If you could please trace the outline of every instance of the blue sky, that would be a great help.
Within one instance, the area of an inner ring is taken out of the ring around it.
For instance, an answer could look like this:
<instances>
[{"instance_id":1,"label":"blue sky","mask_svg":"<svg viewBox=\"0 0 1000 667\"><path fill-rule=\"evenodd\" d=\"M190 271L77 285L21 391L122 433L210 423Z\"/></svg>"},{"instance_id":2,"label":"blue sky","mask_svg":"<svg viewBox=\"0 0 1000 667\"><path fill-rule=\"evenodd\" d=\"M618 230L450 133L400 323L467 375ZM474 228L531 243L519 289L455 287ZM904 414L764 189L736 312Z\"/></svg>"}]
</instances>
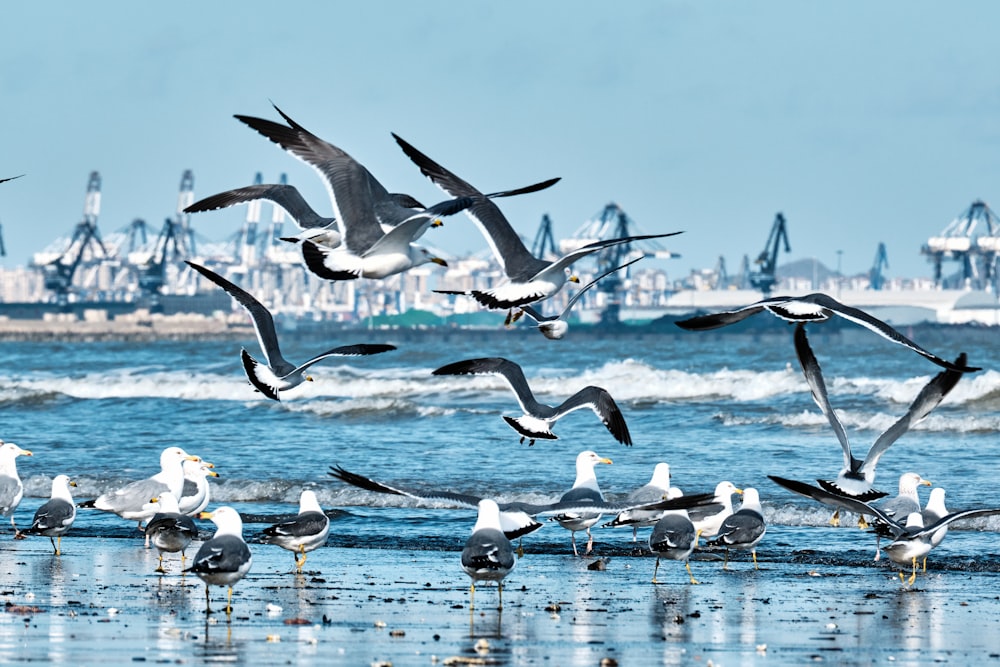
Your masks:
<instances>
[{"instance_id":1,"label":"blue sky","mask_svg":"<svg viewBox=\"0 0 1000 667\"><path fill-rule=\"evenodd\" d=\"M761 252L776 211L788 219L792 259L814 257L835 268L839 249L845 273L867 271L880 241L887 243L891 275L931 276L919 247L976 199L1000 200L1000 72L992 28L1000 23L1000 4L989 2L600 2L582 1L270 3L248 2L176 2L16 3L5 6L0 53L1 177L25 173L26 177L0 186L0 215L9 267L21 264L80 221L88 173L96 168L104 181L99 229L108 234L141 217L156 229L173 213L182 170L194 170L196 198L250 183L258 170L271 182L284 171L322 213L331 209L314 172L232 118L236 113L275 118L270 99L308 129L353 154L391 190L407 192L428 203L440 195L391 141L392 130L486 192L559 176L564 180L548 191L501 203L514 226L531 240L543 214L550 214L558 236L567 236L615 200L646 233L686 230L668 245L683 258L661 262L673 278L715 264L721 254L733 272L744 256ZM460 216L434 232L433 245L457 253L487 247L470 222ZM193 216L194 227L207 238L223 239L240 227L245 208Z\"/></svg>"}]
</instances>

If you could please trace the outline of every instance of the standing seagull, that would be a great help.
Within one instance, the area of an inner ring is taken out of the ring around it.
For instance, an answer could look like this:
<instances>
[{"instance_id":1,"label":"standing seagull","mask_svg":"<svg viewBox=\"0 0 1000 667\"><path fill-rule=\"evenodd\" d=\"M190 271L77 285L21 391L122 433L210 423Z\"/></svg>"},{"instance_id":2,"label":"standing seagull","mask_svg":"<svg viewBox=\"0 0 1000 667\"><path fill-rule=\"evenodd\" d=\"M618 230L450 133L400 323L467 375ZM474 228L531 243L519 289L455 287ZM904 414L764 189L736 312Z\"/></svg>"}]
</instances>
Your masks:
<instances>
[{"instance_id":1,"label":"standing seagull","mask_svg":"<svg viewBox=\"0 0 1000 667\"><path fill-rule=\"evenodd\" d=\"M595 472L595 465L600 464L613 464L611 459L601 457L594 452L588 450L580 453L576 459L576 477L572 488L561 496L560 502L566 502L589 501L599 503L604 503L604 497L600 489ZM582 530L586 531L588 539L584 556L592 551L593 539L590 528L599 521L602 516L600 512L594 512L578 511L561 513L554 516L551 520L555 520L564 528L571 531L571 541L575 557L579 556L575 540L575 532Z\"/></svg>"},{"instance_id":2,"label":"standing seagull","mask_svg":"<svg viewBox=\"0 0 1000 667\"><path fill-rule=\"evenodd\" d=\"M648 541L650 551L657 555L652 582L658 585L657 574L661 557L676 560L684 560L691 585L699 583L694 577L689 564L689 556L696 547L700 534L691 521L686 510L672 510L663 513L654 525Z\"/></svg>"},{"instance_id":3,"label":"standing seagull","mask_svg":"<svg viewBox=\"0 0 1000 667\"><path fill-rule=\"evenodd\" d=\"M670 469L668 464L664 462L659 462L654 467L653 475L648 483L629 493L626 498L626 502L643 503L651 503L661 500L677 498L681 495L680 490L670 486ZM635 509L621 512L610 522L603 524L603 527L615 527L625 525L631 525L633 529L633 542L637 541L637 527L654 525L662 515L664 511Z\"/></svg>"},{"instance_id":4,"label":"standing seagull","mask_svg":"<svg viewBox=\"0 0 1000 667\"><path fill-rule=\"evenodd\" d=\"M804 325L800 323L796 327L794 338L797 354L814 400L833 428L842 447L844 456L844 466L835 481L818 480L819 484L829 491L857 498L867 502L887 495L873 488L877 464L887 449L914 425L925 419L959 381L963 374L955 370L945 370L935 376L921 391L909 408L906 414L878 437L862 461L854 457L843 425L830 404L820 366L808 342ZM955 366L965 366L966 356L963 352L955 362ZM830 523L837 525L839 519L836 513Z\"/></svg>"},{"instance_id":5,"label":"standing seagull","mask_svg":"<svg viewBox=\"0 0 1000 667\"><path fill-rule=\"evenodd\" d=\"M522 435L521 441L528 437L530 446L537 439L558 439L550 429L556 421L570 412L586 407L592 409L616 440L625 445L631 445L632 441L622 413L609 393L600 387L588 386L578 391L559 405L554 407L538 402L534 397L520 366L502 357L470 359L449 364L432 371L434 375L466 375L499 374L505 379L513 391L524 414L517 418L502 416L508 425Z\"/></svg>"},{"instance_id":6,"label":"standing seagull","mask_svg":"<svg viewBox=\"0 0 1000 667\"><path fill-rule=\"evenodd\" d=\"M982 369L977 367L966 367L962 359L962 365L953 364L927 351L884 322L859 309L845 305L822 293L815 293L800 297L779 296L762 300L736 310L698 316L676 322L677 326L689 330L709 330L736 323L765 310L786 321L800 323L825 321L836 315L862 326L890 341L908 348L944 368L962 372L974 372Z\"/></svg>"},{"instance_id":7,"label":"standing seagull","mask_svg":"<svg viewBox=\"0 0 1000 667\"><path fill-rule=\"evenodd\" d=\"M78 504L82 508L93 508L114 513L124 519L138 521L138 526L141 531L143 521L150 519L157 511L157 505L151 501L165 492L170 492L176 498L181 495L184 481L183 460L201 461L199 457L188 455L182 448L174 446L164 449L160 456L160 471L151 477L129 483L123 487L104 493L96 499Z\"/></svg>"},{"instance_id":8,"label":"standing seagull","mask_svg":"<svg viewBox=\"0 0 1000 667\"><path fill-rule=\"evenodd\" d=\"M526 314L535 321L540 332L547 338L553 340L558 340L563 338L570 327L567 320L569 312L582 295L602 279L611 274L627 267L645 257L641 256L620 266L611 269L599 275L584 286L571 297L562 311L557 315L543 315L537 310L531 306L526 304L520 307L521 313ZM512 322L517 320L521 315L516 315L512 318Z\"/></svg>"},{"instance_id":9,"label":"standing seagull","mask_svg":"<svg viewBox=\"0 0 1000 667\"><path fill-rule=\"evenodd\" d=\"M70 528L75 520L76 508L69 487L77 485L67 475L61 474L52 479L50 500L46 502L36 510L31 527L24 531L25 534L35 534L49 537L56 556L61 555L61 538Z\"/></svg>"},{"instance_id":10,"label":"standing seagull","mask_svg":"<svg viewBox=\"0 0 1000 667\"><path fill-rule=\"evenodd\" d=\"M251 295L213 271L190 261L185 261L188 265L222 288L244 307L252 319L258 341L268 366L263 366L243 348L240 354L245 372L251 384L268 398L280 401L279 392L290 389L313 379L304 372L314 364L330 356L355 356L376 354L396 349L393 345L383 344L361 344L342 346L327 351L296 367L284 359L280 350L272 315L267 308Z\"/></svg>"},{"instance_id":11,"label":"standing seagull","mask_svg":"<svg viewBox=\"0 0 1000 667\"><path fill-rule=\"evenodd\" d=\"M214 464L204 461L185 460L183 464L184 480L181 497L177 499L179 512L190 517L195 516L205 509L210 501L210 489L207 477L219 478L219 473L214 470Z\"/></svg>"},{"instance_id":12,"label":"standing seagull","mask_svg":"<svg viewBox=\"0 0 1000 667\"><path fill-rule=\"evenodd\" d=\"M477 581L496 581L498 588L498 610L502 609L502 596L503 580L516 566L516 558L512 545L501 529L500 510L496 502L491 499L481 499L478 504L478 515L472 534L467 541L461 554L462 567L472 580L470 591L470 611L474 606L475 585Z\"/></svg>"},{"instance_id":13,"label":"standing seagull","mask_svg":"<svg viewBox=\"0 0 1000 667\"><path fill-rule=\"evenodd\" d=\"M393 135L400 147L432 182L452 196L472 199L471 205L465 209L467 214L477 225L489 244L495 257L506 274L507 280L493 289L464 291L436 291L453 294L465 294L473 297L482 305L492 309L509 309L545 299L559 291L568 279L573 282L580 282L576 276L567 276L570 266L583 257L607 247L642 240L672 236L682 232L654 235L636 236L599 241L585 245L552 262L539 259L531 254L496 204L471 185L429 158L397 135Z\"/></svg>"},{"instance_id":14,"label":"standing seagull","mask_svg":"<svg viewBox=\"0 0 1000 667\"><path fill-rule=\"evenodd\" d=\"M733 514L732 501L732 493L742 495L744 491L738 488L730 481L722 481L717 484L714 493L714 504L701 508L694 508L689 511L690 518L701 536L710 537L717 535L725 519Z\"/></svg>"},{"instance_id":15,"label":"standing seagull","mask_svg":"<svg viewBox=\"0 0 1000 667\"><path fill-rule=\"evenodd\" d=\"M206 614L212 613L210 605L209 585L228 586L226 614L230 615L232 611L231 603L233 586L250 570L252 563L252 554L242 536L242 520L237 510L224 505L213 512L203 512L198 517L202 519L211 519L218 529L213 537L202 544L194 558L193 565L183 572L193 572L206 583Z\"/></svg>"},{"instance_id":16,"label":"standing seagull","mask_svg":"<svg viewBox=\"0 0 1000 667\"><path fill-rule=\"evenodd\" d=\"M323 511L314 492L310 490L303 490L300 496L299 514L292 519L269 526L263 530L264 541L292 552L298 573L302 573L302 568L306 561L306 552L313 550L325 544L329 533L329 518Z\"/></svg>"},{"instance_id":17,"label":"standing seagull","mask_svg":"<svg viewBox=\"0 0 1000 667\"><path fill-rule=\"evenodd\" d=\"M0 441L0 513L5 517L10 517L12 527L15 534L15 539L24 539L22 533L17 529L13 513L23 497L23 484L17 472L16 461L17 456L33 456L32 452L24 449L13 443Z\"/></svg>"},{"instance_id":18,"label":"standing seagull","mask_svg":"<svg viewBox=\"0 0 1000 667\"><path fill-rule=\"evenodd\" d=\"M158 510L149 521L145 528L145 534L159 553L159 562L155 572L166 573L163 564L163 552L175 553L180 551L182 569L186 560L185 551L191 541L198 536L198 530L192 518L180 511L176 497L168 491L160 494L156 500Z\"/></svg>"},{"instance_id":19,"label":"standing seagull","mask_svg":"<svg viewBox=\"0 0 1000 667\"><path fill-rule=\"evenodd\" d=\"M756 547L763 537L766 531L766 526L758 493L756 489L747 486L743 493L743 498L740 508L734 513L726 518L720 527L716 537L708 543L709 546L726 548L723 569L727 568L729 553L730 549L751 551L754 568L757 569Z\"/></svg>"}]
</instances>

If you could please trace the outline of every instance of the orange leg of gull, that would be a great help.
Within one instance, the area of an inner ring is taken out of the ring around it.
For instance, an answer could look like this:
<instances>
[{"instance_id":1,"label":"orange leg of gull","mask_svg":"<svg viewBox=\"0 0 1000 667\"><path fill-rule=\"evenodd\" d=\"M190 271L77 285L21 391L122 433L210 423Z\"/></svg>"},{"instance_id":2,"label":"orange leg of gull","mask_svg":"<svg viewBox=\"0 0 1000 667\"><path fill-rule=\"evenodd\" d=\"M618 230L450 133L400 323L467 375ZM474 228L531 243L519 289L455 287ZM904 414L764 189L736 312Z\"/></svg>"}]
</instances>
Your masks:
<instances>
[{"instance_id":1,"label":"orange leg of gull","mask_svg":"<svg viewBox=\"0 0 1000 667\"><path fill-rule=\"evenodd\" d=\"M660 559L661 558L657 557L654 569L654 573L653 575L652 582L653 584L657 584L659 583L657 579L657 574L660 563Z\"/></svg>"},{"instance_id":2,"label":"orange leg of gull","mask_svg":"<svg viewBox=\"0 0 1000 667\"><path fill-rule=\"evenodd\" d=\"M298 550L301 555L301 559L295 556L295 560L297 568L297 572L301 573L303 567L307 559L306 553L305 552L304 545L300 545ZM294 551L293 554L294 557Z\"/></svg>"},{"instance_id":3,"label":"orange leg of gull","mask_svg":"<svg viewBox=\"0 0 1000 667\"><path fill-rule=\"evenodd\" d=\"M699 584L700 582L695 579L691 570L689 562L685 560L685 567L689 575L691 585L692 584Z\"/></svg>"}]
</instances>

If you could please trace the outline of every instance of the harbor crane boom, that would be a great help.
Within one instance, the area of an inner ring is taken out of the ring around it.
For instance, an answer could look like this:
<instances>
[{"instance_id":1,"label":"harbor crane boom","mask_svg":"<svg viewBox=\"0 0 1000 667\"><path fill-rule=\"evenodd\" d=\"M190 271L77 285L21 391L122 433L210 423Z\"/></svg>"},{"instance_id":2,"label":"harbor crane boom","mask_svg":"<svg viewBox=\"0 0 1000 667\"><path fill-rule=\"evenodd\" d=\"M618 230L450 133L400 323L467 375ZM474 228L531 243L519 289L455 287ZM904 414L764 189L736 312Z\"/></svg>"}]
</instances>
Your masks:
<instances>
[{"instance_id":1,"label":"harbor crane boom","mask_svg":"<svg viewBox=\"0 0 1000 667\"><path fill-rule=\"evenodd\" d=\"M750 282L753 287L761 291L765 297L769 297L777 279L775 274L778 254L781 248L782 241L784 245L784 252L789 253L790 249L785 218L782 213L778 212L773 224L766 244L764 249L754 262L761 268L750 274Z\"/></svg>"}]
</instances>

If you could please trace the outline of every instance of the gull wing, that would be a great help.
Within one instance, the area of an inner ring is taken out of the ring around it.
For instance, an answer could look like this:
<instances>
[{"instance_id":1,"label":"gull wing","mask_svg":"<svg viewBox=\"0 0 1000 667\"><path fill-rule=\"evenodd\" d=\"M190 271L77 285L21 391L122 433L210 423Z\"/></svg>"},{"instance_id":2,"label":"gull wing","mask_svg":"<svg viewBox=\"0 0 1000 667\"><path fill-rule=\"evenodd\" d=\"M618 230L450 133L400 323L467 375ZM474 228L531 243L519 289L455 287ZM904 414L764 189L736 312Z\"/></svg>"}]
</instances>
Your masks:
<instances>
[{"instance_id":1,"label":"gull wing","mask_svg":"<svg viewBox=\"0 0 1000 667\"><path fill-rule=\"evenodd\" d=\"M552 418L557 419L573 411L586 407L592 409L616 440L627 446L632 444L630 434L623 416L612 396L605 389L594 386L587 386L574 394L560 405L554 408L555 412Z\"/></svg>"},{"instance_id":2,"label":"gull wing","mask_svg":"<svg viewBox=\"0 0 1000 667\"><path fill-rule=\"evenodd\" d=\"M275 106L288 125L250 116L236 115L236 118L315 169L324 180L334 211L334 216L341 226L346 247L354 254L361 255L384 234L375 213L372 186L374 178L367 169L342 149L319 138L294 121Z\"/></svg>"},{"instance_id":3,"label":"gull wing","mask_svg":"<svg viewBox=\"0 0 1000 667\"><path fill-rule=\"evenodd\" d=\"M846 319L862 326L893 342L904 346L925 357L934 363L947 369L963 372L972 372L982 370L978 367L958 366L931 353L918 345L884 322L859 309L848 306L839 302L825 294L817 293L802 298L829 310Z\"/></svg>"},{"instance_id":4,"label":"gull wing","mask_svg":"<svg viewBox=\"0 0 1000 667\"><path fill-rule=\"evenodd\" d=\"M334 220L319 215L305 200L294 186L283 184L256 184L227 191L204 198L184 208L184 213L190 213L216 210L263 199L270 201L279 206L293 219L300 229L328 227Z\"/></svg>"},{"instance_id":5,"label":"gull wing","mask_svg":"<svg viewBox=\"0 0 1000 667\"><path fill-rule=\"evenodd\" d=\"M684 232L672 232L663 234L631 236L597 241L583 246L566 254L537 272L532 278L543 272L559 271L564 270L583 257L605 248L626 243L659 238L663 238L681 234Z\"/></svg>"},{"instance_id":6,"label":"gull wing","mask_svg":"<svg viewBox=\"0 0 1000 667\"><path fill-rule=\"evenodd\" d=\"M307 361L292 371L289 375L306 370L315 363L332 356L364 356L382 353L398 349L394 346L389 344L352 344L334 348L320 354Z\"/></svg>"},{"instance_id":7,"label":"gull wing","mask_svg":"<svg viewBox=\"0 0 1000 667\"><path fill-rule=\"evenodd\" d=\"M259 344L269 366L280 373L284 370L294 367L282 357L272 316L268 309L255 298L244 290L213 271L207 268L185 259L186 264L214 283L221 287L246 309L252 320Z\"/></svg>"},{"instance_id":8,"label":"gull wing","mask_svg":"<svg viewBox=\"0 0 1000 667\"><path fill-rule=\"evenodd\" d=\"M861 469L874 469L882 455L895 441L916 424L925 419L954 387L963 374L960 370L946 369L938 374L923 388L909 408L906 414L896 422L878 438L869 450ZM955 362L955 367L964 367L966 363L966 354L962 352Z\"/></svg>"},{"instance_id":9,"label":"gull wing","mask_svg":"<svg viewBox=\"0 0 1000 667\"><path fill-rule=\"evenodd\" d=\"M844 457L844 468L853 472L857 472L863 462L853 457L847 435L842 423L830 404L825 384L819 364L808 342L804 324L800 323L796 327L794 338L795 348L806 380L811 390L813 399L822 412L827 418L842 446Z\"/></svg>"},{"instance_id":10,"label":"gull wing","mask_svg":"<svg viewBox=\"0 0 1000 667\"><path fill-rule=\"evenodd\" d=\"M514 393L521 408L527 414L539 416L539 412L545 412L546 416L551 412L551 408L540 403L535 399L521 368L518 364L504 358L495 357L472 359L451 363L434 370L433 375L495 374L502 375Z\"/></svg>"},{"instance_id":11,"label":"gull wing","mask_svg":"<svg viewBox=\"0 0 1000 667\"><path fill-rule=\"evenodd\" d=\"M772 475L767 477L777 484L793 492L813 499L823 504L848 510L860 514L865 514L872 516L886 524L892 534L899 535L905 532L905 527L880 509L870 504L852 497L839 494L801 482Z\"/></svg>"},{"instance_id":12,"label":"gull wing","mask_svg":"<svg viewBox=\"0 0 1000 667\"><path fill-rule=\"evenodd\" d=\"M495 257L509 278L513 280L526 280L549 264L534 257L526 247L496 204L476 188L434 161L394 133L393 137L406 155L419 167L421 172L441 189L454 197L473 197L473 203L465 212L475 222L490 246Z\"/></svg>"}]
</instances>

